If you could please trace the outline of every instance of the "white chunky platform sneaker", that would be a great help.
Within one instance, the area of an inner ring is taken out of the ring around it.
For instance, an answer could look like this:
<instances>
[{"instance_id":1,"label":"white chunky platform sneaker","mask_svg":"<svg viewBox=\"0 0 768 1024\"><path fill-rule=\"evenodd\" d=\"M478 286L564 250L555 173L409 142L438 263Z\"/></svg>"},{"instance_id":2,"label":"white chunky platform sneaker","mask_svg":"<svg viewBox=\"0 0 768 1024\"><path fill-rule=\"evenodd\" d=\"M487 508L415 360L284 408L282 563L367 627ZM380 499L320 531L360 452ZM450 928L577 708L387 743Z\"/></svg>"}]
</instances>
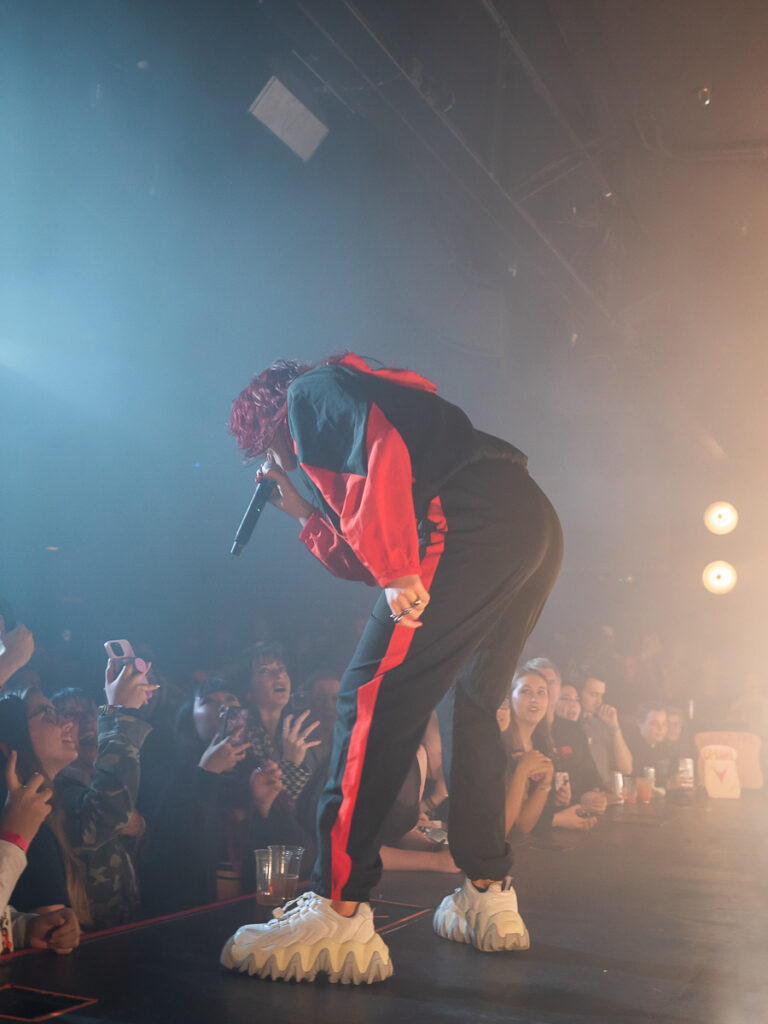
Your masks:
<instances>
[{"instance_id":1,"label":"white chunky platform sneaker","mask_svg":"<svg viewBox=\"0 0 768 1024\"><path fill-rule=\"evenodd\" d=\"M470 944L483 951L526 950L530 945L529 934L518 911L517 897L509 879L499 882L493 882L485 892L479 891L468 878L463 886L444 898L433 916L433 928L438 935L449 940Z\"/></svg>"},{"instance_id":2,"label":"white chunky platform sneaker","mask_svg":"<svg viewBox=\"0 0 768 1024\"><path fill-rule=\"evenodd\" d=\"M310 892L287 904L283 910L276 910L269 923L242 926L226 943L221 953L221 963L225 967L262 978L303 981L314 981L319 972L325 973L331 982L346 984L369 984L387 979L393 971L388 948L374 930L372 908L366 903L361 903L352 917L346 919L332 909L330 900Z\"/></svg>"}]
</instances>

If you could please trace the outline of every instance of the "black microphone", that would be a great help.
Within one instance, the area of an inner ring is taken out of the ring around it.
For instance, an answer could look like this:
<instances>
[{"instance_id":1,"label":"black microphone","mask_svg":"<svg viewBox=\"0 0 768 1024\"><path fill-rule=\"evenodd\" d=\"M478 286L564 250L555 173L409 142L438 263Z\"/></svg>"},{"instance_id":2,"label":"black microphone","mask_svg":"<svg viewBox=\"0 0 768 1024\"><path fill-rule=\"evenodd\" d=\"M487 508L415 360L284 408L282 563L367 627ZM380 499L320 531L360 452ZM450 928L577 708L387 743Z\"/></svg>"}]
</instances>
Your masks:
<instances>
[{"instance_id":1,"label":"black microphone","mask_svg":"<svg viewBox=\"0 0 768 1024\"><path fill-rule=\"evenodd\" d=\"M270 478L264 478L257 485L253 496L237 531L231 551L231 555L239 555L249 540L263 509L276 485L275 481Z\"/></svg>"}]
</instances>

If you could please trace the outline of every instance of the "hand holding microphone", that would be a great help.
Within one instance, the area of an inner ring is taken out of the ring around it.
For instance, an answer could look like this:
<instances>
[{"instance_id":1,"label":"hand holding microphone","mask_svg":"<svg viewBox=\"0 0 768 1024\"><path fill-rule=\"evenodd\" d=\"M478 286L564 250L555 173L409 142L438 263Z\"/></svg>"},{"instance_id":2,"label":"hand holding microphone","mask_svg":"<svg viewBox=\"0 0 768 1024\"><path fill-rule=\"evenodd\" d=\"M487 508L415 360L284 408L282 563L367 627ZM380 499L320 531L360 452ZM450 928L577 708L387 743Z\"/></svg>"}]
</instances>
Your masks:
<instances>
[{"instance_id":1,"label":"hand holding microphone","mask_svg":"<svg viewBox=\"0 0 768 1024\"><path fill-rule=\"evenodd\" d=\"M273 504L287 514L301 522L307 520L315 509L299 492L284 469L275 453L270 450L268 452L269 460L261 469L257 478L257 485L260 480L271 480L277 486L270 499Z\"/></svg>"},{"instance_id":2,"label":"hand holding microphone","mask_svg":"<svg viewBox=\"0 0 768 1024\"><path fill-rule=\"evenodd\" d=\"M239 555L248 541L265 505L268 501L302 523L306 521L313 512L313 506L303 498L290 480L287 474L278 464L272 452L268 452L269 461L263 464L255 479L256 489L238 530L231 551L232 555Z\"/></svg>"}]
</instances>

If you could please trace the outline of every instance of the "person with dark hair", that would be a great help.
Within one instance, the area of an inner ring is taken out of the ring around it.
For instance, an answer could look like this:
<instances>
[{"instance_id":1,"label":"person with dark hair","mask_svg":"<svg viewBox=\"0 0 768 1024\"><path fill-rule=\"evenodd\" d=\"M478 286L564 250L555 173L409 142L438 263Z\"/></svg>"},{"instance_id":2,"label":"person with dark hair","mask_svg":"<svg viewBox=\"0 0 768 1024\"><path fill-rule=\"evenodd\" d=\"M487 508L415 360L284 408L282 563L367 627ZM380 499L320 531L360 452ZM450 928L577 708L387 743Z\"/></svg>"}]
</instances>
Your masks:
<instances>
[{"instance_id":1,"label":"person with dark hair","mask_svg":"<svg viewBox=\"0 0 768 1024\"><path fill-rule=\"evenodd\" d=\"M241 928L221 953L224 965L264 976L312 979L326 964L331 981L373 982L392 974L389 950L374 930L369 895L381 874L380 829L410 770L433 709L456 680L449 836L451 856L468 877L463 887L444 899L432 921L439 936L489 950L524 948L528 941L508 874L512 857L504 828L504 748L495 715L525 641L536 622L557 575L562 557L562 533L554 508L528 474L526 456L510 444L476 430L464 412L437 395L434 384L409 370L373 369L361 358L348 352L314 367L281 361L254 378L234 402L229 427L246 455L271 457L258 476L276 482L271 502L301 523L300 540L333 574L382 589L341 685L331 767L318 818L319 855L313 879L316 890L269 925ZM314 500L309 502L291 482L288 473L298 469Z\"/></svg>"},{"instance_id":2,"label":"person with dark hair","mask_svg":"<svg viewBox=\"0 0 768 1024\"><path fill-rule=\"evenodd\" d=\"M99 751L98 710L96 702L80 687L67 687L51 695L51 702L63 719L74 721L78 727L75 731L78 759L60 772L59 785L68 779L90 788L96 774L96 762ZM135 806L127 822L119 831L119 850L116 856L127 857L133 864L138 843L146 832L146 822ZM142 759L141 774L144 774L144 744L142 748ZM116 857L115 851L109 850L108 857ZM90 871L99 874L99 869L91 866Z\"/></svg>"},{"instance_id":3,"label":"person with dark hair","mask_svg":"<svg viewBox=\"0 0 768 1024\"><path fill-rule=\"evenodd\" d=\"M0 954L6 954L25 946L52 950L58 953L70 953L80 942L80 926L73 910L62 904L30 913L18 912L9 903L28 864L28 852L52 810L52 793L48 779L40 767L34 741L30 736L26 705L20 697L11 694L0 700L0 758L5 786L0 795L4 805L0 818ZM50 771L52 763L52 735L47 743L38 743L39 753L45 756ZM40 730L33 726L33 732L38 740ZM59 736L61 749L64 732L62 727ZM44 846L47 838L44 833L41 841ZM61 760L65 752L60 749ZM38 842L36 852L42 848Z\"/></svg>"},{"instance_id":4,"label":"person with dark hair","mask_svg":"<svg viewBox=\"0 0 768 1024\"><path fill-rule=\"evenodd\" d=\"M94 766L98 753L98 709L96 703L83 689L75 687L67 687L51 695L51 702L62 719L73 721L77 726L77 759L65 769L69 776L80 780L86 785L90 785L93 776Z\"/></svg>"},{"instance_id":5,"label":"person with dark hair","mask_svg":"<svg viewBox=\"0 0 768 1024\"><path fill-rule=\"evenodd\" d=\"M543 675L547 683L549 701L546 719L554 745L557 771L567 773L569 798L568 805L577 804L591 814L603 814L607 805L607 796L601 789L602 783L591 753L587 737L577 723L578 713L575 721L557 714L557 710L564 691L573 689L562 686L560 671L553 662L545 658L533 658L526 662L521 670L537 670ZM580 705L574 689L575 705L580 715Z\"/></svg>"},{"instance_id":6,"label":"person with dark hair","mask_svg":"<svg viewBox=\"0 0 768 1024\"><path fill-rule=\"evenodd\" d=\"M236 862L238 877L240 853L234 849L236 789L235 773L247 755L250 745L244 737L245 715L239 720L234 712L241 707L232 687L221 677L210 676L196 686L193 698L182 705L177 714L175 735L176 761L158 798L152 829L142 849L139 867L143 911L153 916L211 903L217 899L217 864Z\"/></svg>"},{"instance_id":7,"label":"person with dark hair","mask_svg":"<svg viewBox=\"0 0 768 1024\"><path fill-rule=\"evenodd\" d=\"M140 772L139 753L149 727L134 715L152 689L144 674L132 664L125 665L117 675L112 660L107 667L105 687L107 704L100 708L98 720L99 748L90 783L79 777L67 777L63 771L77 759L77 720L60 713L36 687L22 694L29 721L29 736L39 768L54 787L53 811L47 824L30 848L28 870L24 873L14 894L15 906L25 910L72 905L82 926L90 930L128 922L139 912L134 869L120 836L134 810Z\"/></svg>"},{"instance_id":8,"label":"person with dark hair","mask_svg":"<svg viewBox=\"0 0 768 1024\"><path fill-rule=\"evenodd\" d=\"M246 703L249 710L247 738L252 747L252 758L258 761L270 760L280 766L282 785L291 796L297 799L312 775L312 763L307 760L307 752L321 743L312 736L318 722L308 722L309 709L297 715L285 714L291 698L291 681L281 651L273 644L257 643L250 650L248 660L248 680L246 686Z\"/></svg>"},{"instance_id":9,"label":"person with dark hair","mask_svg":"<svg viewBox=\"0 0 768 1024\"><path fill-rule=\"evenodd\" d=\"M665 787L670 776L676 774L677 766L673 769L669 750L664 743L667 732L667 710L661 702L649 701L640 706L638 713L638 727L629 732L627 741L632 753L635 775L642 775L645 768L653 768L655 772L655 779L657 787Z\"/></svg>"},{"instance_id":10,"label":"person with dark hair","mask_svg":"<svg viewBox=\"0 0 768 1024\"><path fill-rule=\"evenodd\" d=\"M557 790L554 785L554 770L565 770L561 752L555 745L549 725L549 682L543 670L534 667L528 662L515 674L510 689L510 708L511 718L507 742L510 753L511 780L507 793L507 825L526 833L534 830L542 832L554 827L584 831L594 826L597 820L578 803L572 803L570 783Z\"/></svg>"},{"instance_id":11,"label":"person with dark hair","mask_svg":"<svg viewBox=\"0 0 768 1024\"><path fill-rule=\"evenodd\" d=\"M570 681L579 691L582 710L580 724L590 744L590 751L604 788L610 790L614 770L626 775L631 775L633 762L631 752L625 740L615 707L604 702L606 684L586 665L572 673Z\"/></svg>"},{"instance_id":12,"label":"person with dark hair","mask_svg":"<svg viewBox=\"0 0 768 1024\"><path fill-rule=\"evenodd\" d=\"M229 887L239 892L252 890L254 881L253 850L272 843L305 845L305 834L296 822L293 801L283 789L280 767L271 760L248 763L251 745L246 736L246 714L232 688L222 677L210 676L196 687L195 696L178 710L176 725L177 762L159 799L157 814L143 849L140 867L144 911L156 915L208 904L225 897L219 869L225 869Z\"/></svg>"},{"instance_id":13,"label":"person with dark hair","mask_svg":"<svg viewBox=\"0 0 768 1024\"><path fill-rule=\"evenodd\" d=\"M553 760L554 750L546 722L548 699L546 678L536 670L524 668L514 675L510 688L510 723L506 734L509 753L508 783L505 813L506 827L508 834L514 827L524 833L530 832L538 822L549 801L553 786L554 765ZM547 817L551 822L552 810Z\"/></svg>"}]
</instances>

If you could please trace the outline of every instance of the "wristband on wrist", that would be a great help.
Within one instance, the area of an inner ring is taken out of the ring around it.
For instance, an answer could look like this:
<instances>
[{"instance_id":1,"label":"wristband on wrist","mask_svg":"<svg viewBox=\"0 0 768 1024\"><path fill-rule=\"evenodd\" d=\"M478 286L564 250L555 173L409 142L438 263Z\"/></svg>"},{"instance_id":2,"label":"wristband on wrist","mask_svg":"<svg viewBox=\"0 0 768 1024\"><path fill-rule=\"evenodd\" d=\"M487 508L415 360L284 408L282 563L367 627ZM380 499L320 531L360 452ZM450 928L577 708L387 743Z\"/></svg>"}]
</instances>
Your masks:
<instances>
[{"instance_id":1,"label":"wristband on wrist","mask_svg":"<svg viewBox=\"0 0 768 1024\"><path fill-rule=\"evenodd\" d=\"M0 831L0 841L5 841L17 846L26 854L30 844L28 840L15 833L7 831Z\"/></svg>"},{"instance_id":2,"label":"wristband on wrist","mask_svg":"<svg viewBox=\"0 0 768 1024\"><path fill-rule=\"evenodd\" d=\"M552 783L548 784L540 784L536 786L536 791L541 792L548 792L552 790Z\"/></svg>"}]
</instances>

